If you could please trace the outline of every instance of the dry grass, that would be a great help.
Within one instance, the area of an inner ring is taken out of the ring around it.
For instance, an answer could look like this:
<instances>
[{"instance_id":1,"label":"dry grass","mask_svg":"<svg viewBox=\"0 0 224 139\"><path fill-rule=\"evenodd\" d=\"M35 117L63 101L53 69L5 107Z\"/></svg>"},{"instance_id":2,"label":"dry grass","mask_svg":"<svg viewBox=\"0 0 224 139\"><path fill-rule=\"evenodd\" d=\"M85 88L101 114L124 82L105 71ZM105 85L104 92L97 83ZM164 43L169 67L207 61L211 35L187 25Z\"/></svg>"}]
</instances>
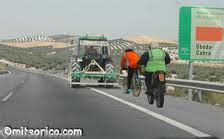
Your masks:
<instances>
[{"instance_id":1,"label":"dry grass","mask_svg":"<svg viewBox=\"0 0 224 139\"><path fill-rule=\"evenodd\" d=\"M151 37L147 36L133 36L135 37L130 37L126 38L127 40L140 44L149 44L153 42L168 43L172 44L176 44L177 43L171 40L165 40L158 38Z\"/></svg>"},{"instance_id":2,"label":"dry grass","mask_svg":"<svg viewBox=\"0 0 224 139\"><path fill-rule=\"evenodd\" d=\"M7 70L7 64L0 63L0 71L5 70Z\"/></svg>"},{"instance_id":3,"label":"dry grass","mask_svg":"<svg viewBox=\"0 0 224 139\"><path fill-rule=\"evenodd\" d=\"M224 108L224 94L212 93L210 93L210 92L202 96L203 98L203 102L206 103L210 104L215 105L223 106Z\"/></svg>"},{"instance_id":4,"label":"dry grass","mask_svg":"<svg viewBox=\"0 0 224 139\"><path fill-rule=\"evenodd\" d=\"M60 42L55 42L39 41L34 41L32 42L1 42L1 44L11 46L23 48L27 48L39 46L41 47L42 46L53 46L55 48L63 48L68 47L68 44Z\"/></svg>"},{"instance_id":5,"label":"dry grass","mask_svg":"<svg viewBox=\"0 0 224 139\"><path fill-rule=\"evenodd\" d=\"M211 92L202 92L202 103L208 104L215 105L219 106L224 107L224 94L222 94ZM176 97L184 98L188 98L187 89L183 88L176 88L174 92L173 90L173 92L168 94L168 95ZM192 97L193 101L199 101L198 95L197 93L193 91L193 95Z\"/></svg>"},{"instance_id":6,"label":"dry grass","mask_svg":"<svg viewBox=\"0 0 224 139\"><path fill-rule=\"evenodd\" d=\"M177 88L176 86L175 90L169 92L168 95L176 97L180 97L183 98L187 96L186 91L186 89L184 88Z\"/></svg>"}]
</instances>

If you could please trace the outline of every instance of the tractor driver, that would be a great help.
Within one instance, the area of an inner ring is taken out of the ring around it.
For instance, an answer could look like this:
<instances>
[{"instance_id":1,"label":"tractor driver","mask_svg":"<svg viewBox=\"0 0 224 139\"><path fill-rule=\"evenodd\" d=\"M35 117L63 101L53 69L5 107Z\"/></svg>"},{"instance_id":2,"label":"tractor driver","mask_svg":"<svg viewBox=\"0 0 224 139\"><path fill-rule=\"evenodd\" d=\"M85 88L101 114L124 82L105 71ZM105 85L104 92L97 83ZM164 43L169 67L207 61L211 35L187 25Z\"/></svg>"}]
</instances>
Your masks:
<instances>
[{"instance_id":1,"label":"tractor driver","mask_svg":"<svg viewBox=\"0 0 224 139\"><path fill-rule=\"evenodd\" d=\"M94 46L90 46L90 47L86 49L86 54L89 55L97 55L98 54L96 48L95 50Z\"/></svg>"}]
</instances>

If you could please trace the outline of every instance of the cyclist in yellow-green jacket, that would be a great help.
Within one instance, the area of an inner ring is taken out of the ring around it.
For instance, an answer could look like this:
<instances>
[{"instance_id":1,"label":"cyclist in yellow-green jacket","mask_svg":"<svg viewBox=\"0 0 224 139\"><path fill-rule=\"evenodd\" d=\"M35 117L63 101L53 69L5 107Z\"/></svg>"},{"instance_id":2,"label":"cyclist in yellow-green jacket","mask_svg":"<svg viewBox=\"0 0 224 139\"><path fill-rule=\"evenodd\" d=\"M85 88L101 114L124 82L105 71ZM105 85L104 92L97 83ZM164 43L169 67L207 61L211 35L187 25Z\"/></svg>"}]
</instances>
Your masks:
<instances>
[{"instance_id":1,"label":"cyclist in yellow-green jacket","mask_svg":"<svg viewBox=\"0 0 224 139\"><path fill-rule=\"evenodd\" d=\"M152 88L151 86L152 74L158 71L162 71L166 72L166 65L170 63L171 61L171 59L168 53L161 49L158 44L154 44L153 46L152 44L152 48L143 54L138 62L139 65L143 65L144 66L144 70L145 82L147 88L146 93L147 94L151 96L152 96Z\"/></svg>"}]
</instances>

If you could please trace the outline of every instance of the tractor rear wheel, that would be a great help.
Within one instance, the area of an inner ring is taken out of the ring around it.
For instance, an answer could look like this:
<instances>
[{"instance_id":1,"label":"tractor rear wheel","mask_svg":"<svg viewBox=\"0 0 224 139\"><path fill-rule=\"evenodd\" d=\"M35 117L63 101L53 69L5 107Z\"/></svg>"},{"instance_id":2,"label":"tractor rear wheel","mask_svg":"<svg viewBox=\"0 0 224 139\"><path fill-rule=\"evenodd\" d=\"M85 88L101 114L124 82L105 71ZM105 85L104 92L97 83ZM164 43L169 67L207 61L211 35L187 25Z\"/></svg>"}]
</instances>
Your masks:
<instances>
[{"instance_id":1,"label":"tractor rear wheel","mask_svg":"<svg viewBox=\"0 0 224 139\"><path fill-rule=\"evenodd\" d=\"M75 59L73 62L72 60L72 64L71 67L72 73L79 73L81 69L80 65L79 64ZM74 83L80 82L80 77L76 77L78 74L73 75L75 74L71 75L72 76L71 79L71 88L77 87L80 85L78 84L72 84L72 82L76 82Z\"/></svg>"},{"instance_id":2,"label":"tractor rear wheel","mask_svg":"<svg viewBox=\"0 0 224 139\"><path fill-rule=\"evenodd\" d=\"M105 70L108 75L105 75L110 77L106 80L106 83L115 83L115 74L114 76L115 72L115 69L112 63L113 62L109 62L109 60L105 65ZM107 88L111 88L115 85L106 85Z\"/></svg>"}]
</instances>

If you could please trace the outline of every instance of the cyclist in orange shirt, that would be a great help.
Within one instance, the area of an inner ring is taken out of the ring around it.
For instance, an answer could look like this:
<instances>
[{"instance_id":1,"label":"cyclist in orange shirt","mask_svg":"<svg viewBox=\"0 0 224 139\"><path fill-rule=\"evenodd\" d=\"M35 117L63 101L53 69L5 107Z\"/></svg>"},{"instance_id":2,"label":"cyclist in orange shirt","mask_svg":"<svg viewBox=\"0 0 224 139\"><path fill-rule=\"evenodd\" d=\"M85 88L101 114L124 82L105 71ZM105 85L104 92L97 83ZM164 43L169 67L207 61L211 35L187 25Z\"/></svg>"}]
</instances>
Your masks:
<instances>
[{"instance_id":1,"label":"cyclist in orange shirt","mask_svg":"<svg viewBox=\"0 0 224 139\"><path fill-rule=\"evenodd\" d=\"M122 70L126 70L126 68L128 72L128 76L127 80L128 80L126 93L128 93L126 94L132 93L131 85L132 77L135 71L137 75L138 74L137 71L139 67L140 66L136 63L139 61L140 57L135 51L131 49L127 49L122 57L120 62L121 70L122 72Z\"/></svg>"}]
</instances>

